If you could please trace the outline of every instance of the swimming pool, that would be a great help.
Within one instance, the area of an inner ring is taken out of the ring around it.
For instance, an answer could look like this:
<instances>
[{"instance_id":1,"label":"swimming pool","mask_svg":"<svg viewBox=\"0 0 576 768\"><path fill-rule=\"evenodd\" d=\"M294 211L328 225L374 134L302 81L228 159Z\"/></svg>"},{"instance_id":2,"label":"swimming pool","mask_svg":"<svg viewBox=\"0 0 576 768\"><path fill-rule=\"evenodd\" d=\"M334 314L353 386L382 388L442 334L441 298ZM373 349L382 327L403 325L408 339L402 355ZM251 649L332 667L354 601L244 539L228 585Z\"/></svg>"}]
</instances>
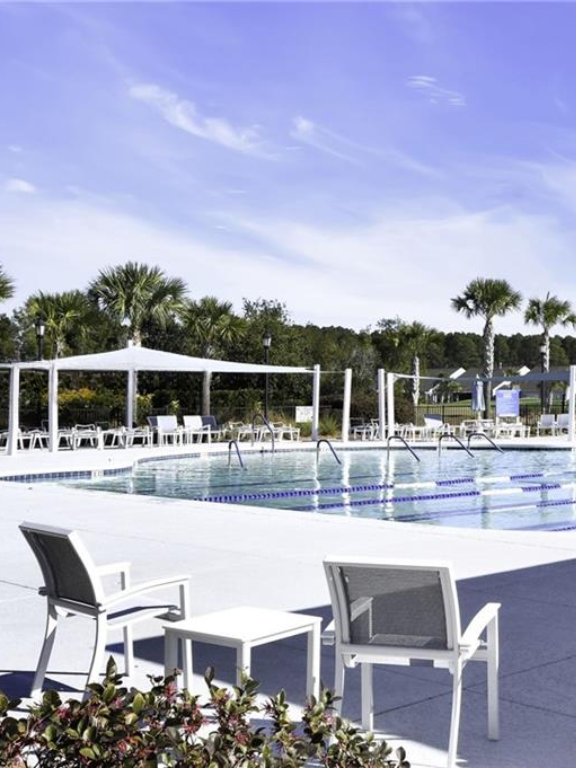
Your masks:
<instances>
[{"instance_id":1,"label":"swimming pool","mask_svg":"<svg viewBox=\"0 0 576 768\"><path fill-rule=\"evenodd\" d=\"M477 451L473 459L458 450L420 451L421 462L417 462L407 452L368 449L338 452L343 465L338 465L329 453L322 454L318 463L312 451L289 451L246 454L244 471L236 462L229 466L227 455L180 458L139 463L131 472L110 477L71 481L67 484L92 490L240 504L306 512L470 528L540 530L563 530L576 527L576 457L572 452L539 450L513 451L502 454L491 451Z\"/></svg>"}]
</instances>

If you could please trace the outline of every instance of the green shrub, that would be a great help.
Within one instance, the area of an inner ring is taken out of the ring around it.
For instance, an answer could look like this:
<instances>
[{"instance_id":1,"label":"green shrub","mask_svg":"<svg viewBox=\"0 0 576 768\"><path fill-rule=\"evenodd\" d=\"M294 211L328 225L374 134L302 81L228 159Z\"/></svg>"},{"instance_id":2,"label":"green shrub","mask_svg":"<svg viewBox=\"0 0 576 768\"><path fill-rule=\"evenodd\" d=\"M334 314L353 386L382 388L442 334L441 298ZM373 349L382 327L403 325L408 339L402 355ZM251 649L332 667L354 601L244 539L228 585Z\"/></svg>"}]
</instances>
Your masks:
<instances>
[{"instance_id":1,"label":"green shrub","mask_svg":"<svg viewBox=\"0 0 576 768\"><path fill-rule=\"evenodd\" d=\"M318 700L311 697L304 710L301 724L290 720L285 694L281 692L261 707L256 704L257 681L247 678L231 691L213 685L213 672L210 668L205 675L209 693L206 702L184 690L178 691L175 677L151 677L152 688L146 692L124 688L111 658L103 684L90 684L91 695L86 701L68 700L64 704L55 690L44 693L41 704L31 706L28 716L17 719L6 713L20 704L0 694L0 764L8 767L103 766L111 768L152 768L159 766L202 768L299 768L312 764L332 768L410 768L402 748L395 751L384 741L379 742L370 734L362 735L357 728L333 714L335 696L325 689ZM251 727L250 716L266 714L271 722L269 728Z\"/></svg>"},{"instance_id":2,"label":"green shrub","mask_svg":"<svg viewBox=\"0 0 576 768\"><path fill-rule=\"evenodd\" d=\"M319 419L319 431L322 436L327 437L335 437L339 435L341 431L341 423L339 419L333 415L328 414Z\"/></svg>"},{"instance_id":3,"label":"green shrub","mask_svg":"<svg viewBox=\"0 0 576 768\"><path fill-rule=\"evenodd\" d=\"M300 430L301 437L310 437L312 433L312 422L299 422L295 424Z\"/></svg>"}]
</instances>

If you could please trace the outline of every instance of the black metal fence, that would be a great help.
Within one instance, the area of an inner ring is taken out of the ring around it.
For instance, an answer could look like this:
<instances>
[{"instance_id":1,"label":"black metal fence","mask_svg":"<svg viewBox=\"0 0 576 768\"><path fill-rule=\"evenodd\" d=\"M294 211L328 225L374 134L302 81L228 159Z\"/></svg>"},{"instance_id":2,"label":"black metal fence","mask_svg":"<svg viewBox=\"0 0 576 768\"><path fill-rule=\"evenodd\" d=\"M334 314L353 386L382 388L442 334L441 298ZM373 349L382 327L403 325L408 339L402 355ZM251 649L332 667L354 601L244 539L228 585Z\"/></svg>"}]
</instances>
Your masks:
<instances>
[{"instance_id":1,"label":"black metal fence","mask_svg":"<svg viewBox=\"0 0 576 768\"><path fill-rule=\"evenodd\" d=\"M414 424L422 425L424 415L439 415L444 422L457 427L463 420L470 420L478 418L479 414L471 409L470 404L446 403L448 404L420 405L414 409ZM535 428L542 413L541 405L537 402L520 402L519 417L523 425ZM562 403L558 403L546 411L556 415L568 411L563 409ZM494 408L491 408L491 417L495 416Z\"/></svg>"}]
</instances>

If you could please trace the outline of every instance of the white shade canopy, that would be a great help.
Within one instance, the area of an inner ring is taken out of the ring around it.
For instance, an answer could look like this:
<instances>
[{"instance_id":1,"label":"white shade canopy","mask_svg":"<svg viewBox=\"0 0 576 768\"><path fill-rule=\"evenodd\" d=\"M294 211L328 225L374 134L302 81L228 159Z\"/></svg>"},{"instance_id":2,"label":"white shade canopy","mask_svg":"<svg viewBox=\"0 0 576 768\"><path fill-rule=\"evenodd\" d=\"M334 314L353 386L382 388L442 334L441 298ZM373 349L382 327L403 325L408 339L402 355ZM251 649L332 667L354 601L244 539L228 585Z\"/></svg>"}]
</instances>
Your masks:
<instances>
[{"instance_id":1,"label":"white shade canopy","mask_svg":"<svg viewBox=\"0 0 576 768\"><path fill-rule=\"evenodd\" d=\"M313 374L313 369L301 367L263 365L200 358L156 350L140 346L131 346L110 352L60 358L55 360L47 360L12 364L22 369L36 369L45 370L53 368L59 371L149 371L182 372L241 373L245 374L258 373L270 373Z\"/></svg>"}]
</instances>

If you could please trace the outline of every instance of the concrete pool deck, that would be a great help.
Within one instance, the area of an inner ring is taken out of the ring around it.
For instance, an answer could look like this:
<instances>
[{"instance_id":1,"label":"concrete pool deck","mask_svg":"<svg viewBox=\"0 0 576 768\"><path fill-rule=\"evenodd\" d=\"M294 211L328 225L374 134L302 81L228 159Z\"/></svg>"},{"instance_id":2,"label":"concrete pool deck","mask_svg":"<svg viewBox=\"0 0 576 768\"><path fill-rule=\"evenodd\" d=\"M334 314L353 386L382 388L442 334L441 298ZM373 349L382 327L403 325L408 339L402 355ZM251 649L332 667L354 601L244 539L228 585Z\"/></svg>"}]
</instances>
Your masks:
<instances>
[{"instance_id":1,"label":"concrete pool deck","mask_svg":"<svg viewBox=\"0 0 576 768\"><path fill-rule=\"evenodd\" d=\"M134 582L173 573L189 573L192 578L192 606L195 613L245 604L291 610L302 610L328 618L331 613L322 565L323 556L336 553L449 560L458 579L463 623L486 601L501 601L501 684L502 736L500 742L487 741L484 668L471 665L465 670L460 746L461 764L476 768L539 768L547 759L560 768L573 768L576 759L576 532L545 533L467 530L275 510L93 492L50 484L1 482L0 487L1 530L0 551L0 601L2 608L0 688L14 695L26 695L36 663L44 627L44 603L35 591L41 580L35 561L17 527L24 519L79 529L97 563L131 559ZM444 766L450 715L451 680L448 672L421 667L376 669L376 727L406 746L412 765L427 768ZM135 449L130 451L24 452L12 458L0 457L0 476L84 469L94 471L130 465L135 459L179 452L173 449ZM253 670L266 695L284 686L292 702L304 700L305 643L296 638L255 652ZM72 619L62 627L49 668L48 680L75 691L83 685L82 672L88 667L93 627L80 619ZM138 625L134 684L146 686L146 674L160 672L163 658L161 625L152 621ZM233 681L234 661L230 651L201 645L195 659L197 674L213 663L221 680ZM354 718L359 716L359 671L348 672L344 713ZM333 649L323 649L322 680L332 685ZM121 651L120 636L111 636L110 652ZM559 446L559 439L543 438L541 447ZM358 449L375 445L358 441ZM196 453L196 445L182 451ZM223 450L216 444L209 451Z\"/></svg>"}]
</instances>

